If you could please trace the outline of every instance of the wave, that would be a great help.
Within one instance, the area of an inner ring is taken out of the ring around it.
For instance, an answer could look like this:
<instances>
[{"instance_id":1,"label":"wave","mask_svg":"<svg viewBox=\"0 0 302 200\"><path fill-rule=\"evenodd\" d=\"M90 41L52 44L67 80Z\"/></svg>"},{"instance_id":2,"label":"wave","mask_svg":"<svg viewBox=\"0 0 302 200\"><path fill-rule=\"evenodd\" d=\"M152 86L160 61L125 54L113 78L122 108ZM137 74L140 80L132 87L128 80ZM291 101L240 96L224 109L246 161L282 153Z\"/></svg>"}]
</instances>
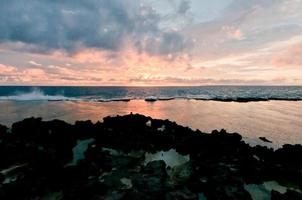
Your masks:
<instances>
[{"instance_id":1,"label":"wave","mask_svg":"<svg viewBox=\"0 0 302 200\"><path fill-rule=\"evenodd\" d=\"M154 97L156 96L147 97L143 100L152 102L157 101L163 101L179 99L191 100L210 101L230 102L242 102L240 103L248 102L252 102L271 101L302 101L302 98L300 97L224 97L226 96L221 97L206 95L187 95L189 96L185 96L165 97Z\"/></svg>"},{"instance_id":2,"label":"wave","mask_svg":"<svg viewBox=\"0 0 302 200\"><path fill-rule=\"evenodd\" d=\"M0 96L0 100L4 100L19 101L62 101L71 100L74 98L70 98L60 95L46 95L41 91L37 89L27 93L17 93L16 95L4 96Z\"/></svg>"},{"instance_id":3,"label":"wave","mask_svg":"<svg viewBox=\"0 0 302 200\"><path fill-rule=\"evenodd\" d=\"M27 93L23 92L23 93L18 92L14 95L6 96L0 96L0 101L8 100L9 101L72 101L95 102L101 102L99 103L106 102L128 102L132 100L144 100L148 102L163 101L175 100L179 99L188 100L213 101L230 102L248 102L271 101L302 101L302 97L298 96L298 97L293 96L283 97L273 97L275 96L270 97L254 96L250 97L246 96L242 97L242 96L237 97L231 96L226 96L204 95L197 95L175 96L138 96L140 95L130 97L126 96L125 97L107 98L101 98L97 96L89 97L85 96L79 97L68 97L61 95L48 95L39 89L35 89Z\"/></svg>"},{"instance_id":4,"label":"wave","mask_svg":"<svg viewBox=\"0 0 302 200\"><path fill-rule=\"evenodd\" d=\"M158 100L159 99L155 96L149 96L145 98L145 101L150 102L154 102Z\"/></svg>"},{"instance_id":5,"label":"wave","mask_svg":"<svg viewBox=\"0 0 302 200\"><path fill-rule=\"evenodd\" d=\"M295 98L277 97L271 97L267 98L259 97L233 97L221 98L217 97L209 98L201 98L197 97L199 98L189 98L191 99L198 100L209 101L213 101L230 102L239 102L243 103L248 102L254 102L271 101L302 101L302 98Z\"/></svg>"}]
</instances>

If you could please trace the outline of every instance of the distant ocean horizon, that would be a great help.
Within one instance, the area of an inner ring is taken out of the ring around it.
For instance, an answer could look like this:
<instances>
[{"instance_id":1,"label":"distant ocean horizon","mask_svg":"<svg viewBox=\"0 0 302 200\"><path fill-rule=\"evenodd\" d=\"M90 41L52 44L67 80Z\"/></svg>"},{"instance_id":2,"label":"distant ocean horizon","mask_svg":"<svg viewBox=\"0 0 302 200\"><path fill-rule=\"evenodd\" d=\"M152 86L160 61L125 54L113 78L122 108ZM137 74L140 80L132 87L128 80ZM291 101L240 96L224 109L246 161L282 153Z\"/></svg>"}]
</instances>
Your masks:
<instances>
[{"instance_id":1,"label":"distant ocean horizon","mask_svg":"<svg viewBox=\"0 0 302 200\"><path fill-rule=\"evenodd\" d=\"M0 100L14 100L18 101L33 100L65 101L116 101L120 100L122 101L136 99L145 99L152 98L156 100L186 99L205 100L232 101L255 101L278 100L289 100L291 101L302 100L302 86L230 86L216 85L214 86L137 86L139 87L131 86L0 86Z\"/></svg>"}]
</instances>

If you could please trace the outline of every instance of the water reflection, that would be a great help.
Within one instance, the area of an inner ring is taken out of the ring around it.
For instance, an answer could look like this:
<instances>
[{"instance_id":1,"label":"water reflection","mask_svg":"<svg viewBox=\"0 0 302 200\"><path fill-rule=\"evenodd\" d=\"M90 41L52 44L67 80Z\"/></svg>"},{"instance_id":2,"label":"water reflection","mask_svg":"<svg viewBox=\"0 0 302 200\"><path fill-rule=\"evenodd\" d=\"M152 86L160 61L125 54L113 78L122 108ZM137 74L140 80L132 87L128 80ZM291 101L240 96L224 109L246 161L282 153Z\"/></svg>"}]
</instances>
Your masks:
<instances>
[{"instance_id":1,"label":"water reflection","mask_svg":"<svg viewBox=\"0 0 302 200\"><path fill-rule=\"evenodd\" d=\"M166 164L168 166L172 168L176 166L181 165L189 161L190 159L189 155L181 155L177 153L175 149L172 149L168 151L160 151L156 153L152 154L153 153L145 153L145 165L150 162L159 160L163 160Z\"/></svg>"},{"instance_id":2,"label":"water reflection","mask_svg":"<svg viewBox=\"0 0 302 200\"><path fill-rule=\"evenodd\" d=\"M129 102L105 102L101 103L93 102L49 102L45 101L29 102L22 102L4 101L0 102L0 123L8 125L29 116L42 117L46 120L58 118L72 123L77 120L88 120L97 121L108 115L123 115L131 113L129 112L144 114L154 118L169 119L183 125L187 126L207 132L211 132L214 129L219 129L224 128L231 132L238 132L246 137L253 138L257 138L263 136L271 140L276 144L291 143L302 143L302 108L302 102L277 101L241 103L231 102L200 101L192 100L182 100L160 101L151 103L140 100L133 100Z\"/></svg>"}]
</instances>

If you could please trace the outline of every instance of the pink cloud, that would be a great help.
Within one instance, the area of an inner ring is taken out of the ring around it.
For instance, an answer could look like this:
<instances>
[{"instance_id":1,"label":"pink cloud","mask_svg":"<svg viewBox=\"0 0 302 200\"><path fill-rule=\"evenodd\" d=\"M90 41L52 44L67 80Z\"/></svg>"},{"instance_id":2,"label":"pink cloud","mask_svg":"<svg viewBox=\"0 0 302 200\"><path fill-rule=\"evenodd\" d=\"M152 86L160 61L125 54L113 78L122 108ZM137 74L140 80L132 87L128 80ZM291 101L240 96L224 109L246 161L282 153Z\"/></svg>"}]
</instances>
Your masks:
<instances>
[{"instance_id":1,"label":"pink cloud","mask_svg":"<svg viewBox=\"0 0 302 200\"><path fill-rule=\"evenodd\" d=\"M249 85L254 84L258 85L271 84L277 84L284 83L287 79L283 77L279 77L271 79L259 79L261 78L256 79L250 78L251 79L229 78L210 78L202 77L196 78L177 76L178 77L170 76L162 76L144 77L140 76L132 79L130 79L130 82L143 84L148 85L182 85L180 86L187 85L194 85L198 86L203 85Z\"/></svg>"},{"instance_id":2,"label":"pink cloud","mask_svg":"<svg viewBox=\"0 0 302 200\"><path fill-rule=\"evenodd\" d=\"M274 56L271 61L272 65L279 67L294 67L294 68L298 67L302 67L302 55L301 57L302 49L302 43L300 43L290 46L284 50L280 53Z\"/></svg>"},{"instance_id":3,"label":"pink cloud","mask_svg":"<svg viewBox=\"0 0 302 200\"><path fill-rule=\"evenodd\" d=\"M16 72L17 70L15 67L7 65L0 64L0 74L3 75L12 74Z\"/></svg>"},{"instance_id":4,"label":"pink cloud","mask_svg":"<svg viewBox=\"0 0 302 200\"><path fill-rule=\"evenodd\" d=\"M241 29L231 26L223 26L222 29L222 31L226 33L227 37L231 39L240 40L244 39L244 34Z\"/></svg>"}]
</instances>

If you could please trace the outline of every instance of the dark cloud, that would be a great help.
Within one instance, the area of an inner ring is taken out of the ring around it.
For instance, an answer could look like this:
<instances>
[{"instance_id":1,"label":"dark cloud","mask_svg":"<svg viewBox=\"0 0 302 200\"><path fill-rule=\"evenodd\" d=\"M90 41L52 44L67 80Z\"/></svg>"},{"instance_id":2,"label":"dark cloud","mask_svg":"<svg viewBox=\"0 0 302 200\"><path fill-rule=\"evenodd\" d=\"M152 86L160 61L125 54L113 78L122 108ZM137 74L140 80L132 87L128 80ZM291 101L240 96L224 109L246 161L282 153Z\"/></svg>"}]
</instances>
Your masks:
<instances>
[{"instance_id":1,"label":"dark cloud","mask_svg":"<svg viewBox=\"0 0 302 200\"><path fill-rule=\"evenodd\" d=\"M180 52L184 49L191 46L193 44L191 40L186 38L182 36L176 32L166 32L168 33L163 33L158 37L151 37L146 40L144 44L144 48L145 50L153 55L173 54L174 53Z\"/></svg>"},{"instance_id":2,"label":"dark cloud","mask_svg":"<svg viewBox=\"0 0 302 200\"><path fill-rule=\"evenodd\" d=\"M82 48L93 48L117 51L122 48L126 39L134 42L140 51L147 51L153 53L149 44L144 42L146 38L153 40L159 38L162 43L157 46L157 53L171 53L182 51L185 46L184 40L184 36L178 33L164 31L159 28L161 18L151 6L141 6L140 1L122 0L84 0L28 0L24 1L14 0L1 0L0 5L0 43L14 43L21 42L27 45L21 47L27 50L41 53L49 52L55 50L63 50L69 53L72 53ZM182 11L185 11L183 7Z\"/></svg>"},{"instance_id":3,"label":"dark cloud","mask_svg":"<svg viewBox=\"0 0 302 200\"><path fill-rule=\"evenodd\" d=\"M192 3L188 0L182 0L179 5L178 9L178 13L181 14L183 14L187 13L187 12L190 8L190 3Z\"/></svg>"},{"instance_id":4,"label":"dark cloud","mask_svg":"<svg viewBox=\"0 0 302 200\"><path fill-rule=\"evenodd\" d=\"M89 47L102 48L115 50L119 48L119 45L122 41L124 35L132 30L133 24L130 18L131 17L124 8L122 3L117 0L108 1L102 0L99 1L95 0L84 1L76 0L69 1L49 0L30 0L26 1L10 0L5 0L0 2L0 38L2 42L22 42L28 44L33 44L38 46L42 49L48 50L55 49L63 49L70 52L82 46Z\"/></svg>"}]
</instances>

